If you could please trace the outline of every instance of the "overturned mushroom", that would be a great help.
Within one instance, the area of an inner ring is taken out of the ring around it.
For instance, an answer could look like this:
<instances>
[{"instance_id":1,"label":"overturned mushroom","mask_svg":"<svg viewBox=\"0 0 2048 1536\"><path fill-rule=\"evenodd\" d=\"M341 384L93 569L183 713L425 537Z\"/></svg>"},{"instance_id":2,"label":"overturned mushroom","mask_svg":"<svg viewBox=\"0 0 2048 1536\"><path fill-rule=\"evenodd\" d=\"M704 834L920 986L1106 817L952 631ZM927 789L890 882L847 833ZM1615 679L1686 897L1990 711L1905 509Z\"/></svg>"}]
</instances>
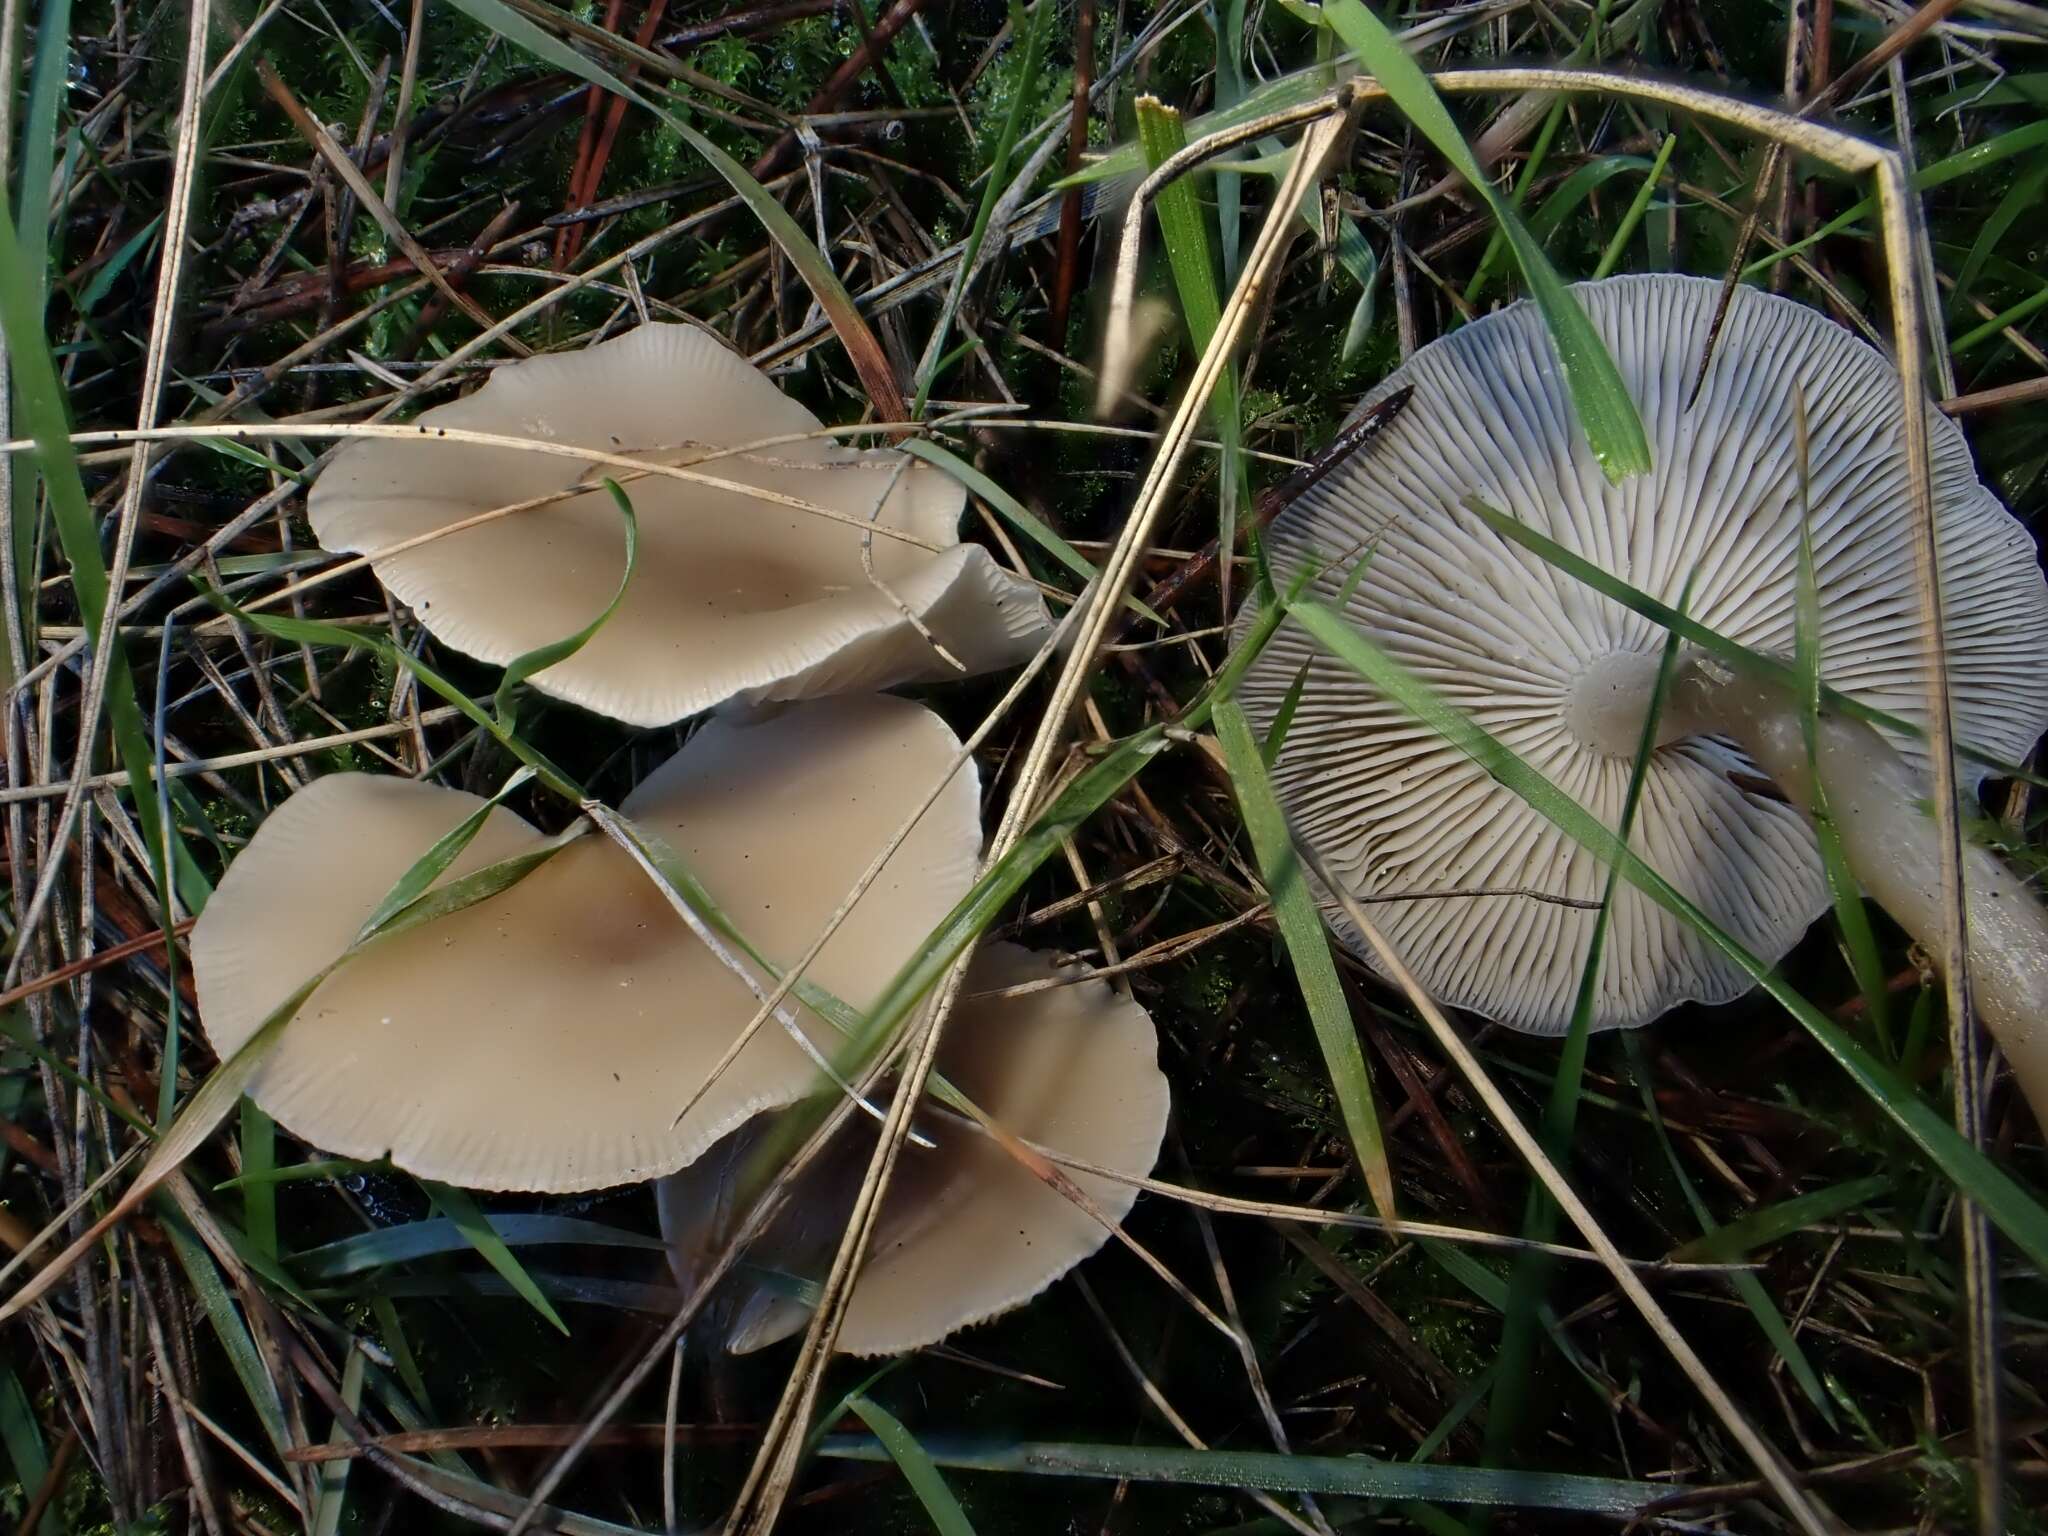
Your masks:
<instances>
[{"instance_id":1,"label":"overturned mushroom","mask_svg":"<svg viewBox=\"0 0 2048 1536\"><path fill-rule=\"evenodd\" d=\"M1918 724L1925 697L1898 375L1883 357L1813 310L1746 288L1738 290L1697 403L1686 405L1719 290L1711 280L1649 275L1581 285L1574 290L1628 383L1652 442L1652 473L1610 486L1585 446L1540 315L1525 303L1488 317L1419 352L1367 400L1412 384L1411 405L1362 458L1338 466L1273 524L1275 567L1332 561L1315 590L1338 594L1362 550L1374 556L1347 600L1347 619L1614 828L1659 670L1664 631L1493 531L1463 503L1474 494L1649 595L1674 604L1691 576L1690 616L1758 653L1792 653L1801 515L1808 517L1819 593L1821 675L1835 690ZM1606 870L1597 857L1286 625L1245 680L1247 711L1269 726L1304 666L1307 682L1274 775L1292 825L1439 997L1525 1030L1555 1034L1568 1024ZM1827 906L1800 715L1788 692L1754 674L1689 655L1680 664L1634 826L1643 859L1753 952L1774 962ZM1953 723L1958 740L2008 762L2025 756L2048 723L2048 591L2031 538L1979 482L1961 432L1928 408ZM1857 878L1918 937L1938 935L1940 877L1918 745L1833 716L1823 719L1817 765ZM1967 878L1978 1001L2038 1112L2048 1108L2048 925L2025 887L1988 852L1970 851ZM1721 1002L1749 988L1749 977L1682 922L1627 885L1618 890L1591 1022L1596 1029L1642 1024L1686 999ZM1808 489L1803 502L1794 422L1796 390L1809 420ZM1964 757L1958 776L1973 791L1986 770ZM1339 913L1338 932L1370 958Z\"/></svg>"},{"instance_id":2,"label":"overturned mushroom","mask_svg":"<svg viewBox=\"0 0 2048 1536\"><path fill-rule=\"evenodd\" d=\"M937 1145L905 1150L885 1198L868 1260L856 1283L837 1347L867 1356L907 1352L1023 1305L1103 1245L1109 1234L1101 1223L972 1127L952 1117L927 1113L918 1122ZM949 1082L1013 1136L1097 1167L1133 1177L1150 1172L1164 1135L1169 1100L1147 1012L1082 971L1008 944L992 944L975 956L963 1000L943 1039L937 1068ZM735 1354L764 1347L805 1327L810 1306L788 1281L822 1274L838 1242L875 1142L871 1122L859 1121L800 1178L788 1204L750 1249L721 1332ZM679 1282L689 1290L726 1234L734 1196L764 1122L755 1122L657 1186L662 1225ZM1134 1185L1078 1171L1070 1175L1107 1219L1120 1222L1136 1200ZM1020 996L973 996L1034 983L1040 987Z\"/></svg>"},{"instance_id":3,"label":"overturned mushroom","mask_svg":"<svg viewBox=\"0 0 2048 1536\"><path fill-rule=\"evenodd\" d=\"M1043 638L1049 621L1036 589L957 537L964 492L948 475L893 450L852 451L817 436L818 419L713 336L693 326L653 323L574 353L539 357L499 368L476 393L421 415L422 439L353 444L316 482L308 501L313 530L327 549L368 554L382 582L446 645L499 665L586 627L610 602L624 565L624 528L601 477L624 480L641 523L638 568L619 608L581 651L533 676L537 688L631 725L662 725L727 701L788 700L987 670L1025 659ZM428 435L450 429L537 439L689 470L688 480ZM778 438L792 439L720 457L704 454Z\"/></svg>"},{"instance_id":4,"label":"overturned mushroom","mask_svg":"<svg viewBox=\"0 0 2048 1536\"><path fill-rule=\"evenodd\" d=\"M420 1175L479 1189L582 1190L647 1179L682 1167L759 1111L793 1102L816 1086L819 1069L780 1027L762 1029L705 1098L678 1119L757 1008L755 992L691 934L621 847L584 836L501 894L417 928L372 941L310 994L259 1069L250 1096L301 1139L355 1158L384 1157ZM777 965L799 958L859 876L954 759L959 743L938 716L899 698L867 696L804 703L766 719L715 719L626 799L623 812L676 850L755 948ZM344 951L386 892L423 852L479 808L477 796L400 779L343 773L315 781L274 812L230 868L191 936L202 1022L217 1053L229 1057L292 992ZM976 773L957 773L807 971L808 978L858 1008L866 1006L973 881L980 838ZM542 846L543 835L511 812L495 809L446 879ZM839 1037L800 1009L796 1021L827 1052Z\"/></svg>"}]
</instances>

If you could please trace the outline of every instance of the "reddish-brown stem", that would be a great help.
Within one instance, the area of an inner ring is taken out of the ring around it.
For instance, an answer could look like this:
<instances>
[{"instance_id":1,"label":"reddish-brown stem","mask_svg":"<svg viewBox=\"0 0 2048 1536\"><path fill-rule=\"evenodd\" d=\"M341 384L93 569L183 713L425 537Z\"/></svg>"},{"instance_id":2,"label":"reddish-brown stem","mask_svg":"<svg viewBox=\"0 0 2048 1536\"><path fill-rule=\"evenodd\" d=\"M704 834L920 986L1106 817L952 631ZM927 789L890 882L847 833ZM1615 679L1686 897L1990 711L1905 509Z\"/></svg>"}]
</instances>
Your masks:
<instances>
[{"instance_id":1,"label":"reddish-brown stem","mask_svg":"<svg viewBox=\"0 0 2048 1536\"><path fill-rule=\"evenodd\" d=\"M1082 189L1075 185L1065 193L1061 209L1057 265L1050 317L1050 344L1058 350L1065 351L1071 300L1076 284L1081 231ZM1086 147L1094 46L1095 0L1078 0L1075 35L1074 85L1066 164L1069 174L1079 170Z\"/></svg>"}]
</instances>

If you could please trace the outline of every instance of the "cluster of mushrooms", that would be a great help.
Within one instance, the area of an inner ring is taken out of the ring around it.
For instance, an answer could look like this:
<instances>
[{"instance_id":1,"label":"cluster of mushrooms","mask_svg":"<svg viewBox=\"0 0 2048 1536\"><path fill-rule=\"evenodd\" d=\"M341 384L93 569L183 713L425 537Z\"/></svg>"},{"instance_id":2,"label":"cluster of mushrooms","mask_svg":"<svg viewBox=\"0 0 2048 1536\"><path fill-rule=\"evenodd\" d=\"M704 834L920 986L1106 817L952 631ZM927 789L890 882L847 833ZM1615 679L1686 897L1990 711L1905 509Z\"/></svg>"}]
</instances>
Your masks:
<instances>
[{"instance_id":1,"label":"cluster of mushrooms","mask_svg":"<svg viewBox=\"0 0 2048 1536\"><path fill-rule=\"evenodd\" d=\"M1659 679L1664 630L1494 530L1468 503L1475 496L1627 583L1759 654L1793 653L1803 522L1819 594L1820 673L1830 688L1918 725L1925 681L1897 371L1875 351L1808 307L1739 289L1695 400L1719 285L1645 275L1575 289L1643 415L1655 468L1616 487L1586 446L1540 314L1516 304L1422 349L1360 405L1414 390L1393 424L1281 513L1269 537L1277 571L1321 570L1311 588L1610 827L1616 827ZM422 422L538 438L689 471L636 478L640 566L616 613L583 650L532 679L557 697L638 726L719 710L621 809L679 853L758 950L780 965L797 956L960 748L936 714L876 689L1015 663L1047 635L1039 593L957 538L960 487L903 454L823 445L815 418L704 332L649 324L577 354L522 361ZM663 1228L686 1283L725 1231L734 1170L770 1113L817 1088L814 1059L782 1030L764 1030L699 1094L755 1007L756 987L693 938L622 850L587 837L496 898L366 948L311 993L251 1090L259 1103L308 1142L472 1188L571 1191L657 1177ZM1363 902L1432 994L1527 1032L1560 1034L1572 1017L1606 865L1287 623L1244 678L1241 697L1262 733L1292 710L1274 781L1295 833L1338 889L1321 891L1337 935L1377 964L1343 905ZM1750 952L1775 963L1829 904L1810 816L1824 800L1857 880L1917 938L1940 932L1939 863L1918 741L1824 711L1810 746L1795 693L1765 672L1685 651L1671 675L1631 837L1644 860ZM436 439L352 448L316 484L310 512L326 547L370 554L384 584L452 648L500 664L587 625L616 589L625 534L586 461ZM224 1056L346 946L396 878L481 801L406 779L337 774L294 795L239 856L192 936L205 1027ZM1115 1174L1143 1175L1156 1159L1169 1107L1150 1018L1103 983L1011 945L984 947L938 1067L1010 1132ZM905 1351L1024 1302L1103 1243L1104 1229L981 1137L938 1121L897 1178L840 1347L864 1355ZM2031 538L1979 482L1961 432L1929 407L1944 636L1963 783L2028 754L2048 722L2048 591ZM972 765L957 774L809 970L811 979L860 1008L972 882L981 835ZM2048 918L2027 885L1989 849L1968 847L1964 870L1976 1000L2037 1114L2048 1111ZM1687 924L1629 886L1617 891L1590 1021L1598 1029L1643 1025L1682 1002L1732 1000L1751 978ZM755 1251L755 1265L804 1273L829 1252L863 1158L827 1162ZM725 1307L727 1348L756 1349L804 1326L800 1289L759 1280ZM447 878L539 845L541 833L499 808ZM1112 1218L1131 1208L1132 1185L1085 1174L1077 1181ZM789 1023L829 1052L831 1033L809 1016Z\"/></svg>"},{"instance_id":2,"label":"cluster of mushrooms","mask_svg":"<svg viewBox=\"0 0 2048 1536\"><path fill-rule=\"evenodd\" d=\"M1793 657L1803 520L1818 593L1820 677L1832 690L1922 727L1927 695L1899 374L1885 357L1811 307L1739 287L1694 399L1694 380L1711 335L1721 285L1705 278L1643 274L1578 285L1573 291L1616 363L1646 426L1654 469L1616 487L1588 449L1540 313L1525 302L1490 315L1421 350L1364 399L1360 414L1403 386L1415 391L1393 423L1281 513L1269 535L1276 580L1320 568L1311 590L1602 821L1617 830L1668 638L1666 630L1497 531L1470 504L1495 508L1649 596L1688 616L1756 654ZM1608 866L1288 623L1251 666L1241 693L1255 726L1268 729L1305 678L1274 778L1293 830L1435 996L1523 1031L1560 1035L1571 1020ZM1941 867L1922 742L1824 709L1810 752L1796 692L1757 669L1684 648L1668 684L1633 826L1632 848L1717 925L1768 964L1780 959L1830 903L1811 817L1823 802L1856 882L1932 953L1942 952ZM2048 724L2048 589L2032 537L1980 482L1961 431L1926 402L1946 660L1959 782L1974 795L1993 762L2022 763ZM2039 1120L2048 1125L2048 916L2027 884L1988 847L1965 843L1964 874L1973 997ZM1591 1027L1639 1027L1687 1000L1722 1003L1750 989L1751 977L1694 928L1626 883L1616 890ZM1379 962L1333 890L1322 890L1334 930L1366 961ZM1354 585L1357 551L1374 552Z\"/></svg>"},{"instance_id":3,"label":"cluster of mushrooms","mask_svg":"<svg viewBox=\"0 0 2048 1536\"><path fill-rule=\"evenodd\" d=\"M619 589L625 526L600 476L627 480L639 527L637 567L615 612L580 651L530 679L543 692L636 726L716 711L619 808L679 856L757 953L779 968L802 957L863 873L940 781L953 776L808 968L806 980L864 1009L974 881L982 839L978 774L939 715L880 688L1016 664L1042 644L1050 625L1039 591L957 537L964 493L953 479L894 450L852 451L822 437L817 419L707 332L653 323L581 351L504 366L474 395L424 413L420 440L367 442L342 452L313 488L309 514L325 548L368 554L380 579L446 645L500 665L586 627ZM584 835L495 897L361 947L303 1000L249 1089L258 1104L308 1144L467 1188L568 1192L653 1180L674 1269L687 1285L727 1232L736 1169L767 1115L818 1091L839 1035L794 1000L711 1080L773 982L699 941L618 843ZM223 1059L348 947L398 878L485 803L474 795L403 778L347 773L319 778L276 809L235 860L191 936L203 1026ZM1011 945L990 944L978 955L937 1065L949 1082L1015 1135L1114 1174L1149 1173L1164 1135L1169 1102L1150 1016L1086 971ZM1103 1244L1106 1229L972 1128L932 1115L900 1165L838 1347L864 1355L904 1352L1024 1303ZM820 1158L716 1308L725 1348L754 1350L803 1328L809 1312L788 1280L823 1268L867 1161L858 1117L841 1156ZM442 878L443 883L546 843L536 828L500 806ZM646 472L440 436L444 429L541 439L651 466ZM1076 1181L1113 1220L1131 1209L1134 1185L1084 1173Z\"/></svg>"}]
</instances>

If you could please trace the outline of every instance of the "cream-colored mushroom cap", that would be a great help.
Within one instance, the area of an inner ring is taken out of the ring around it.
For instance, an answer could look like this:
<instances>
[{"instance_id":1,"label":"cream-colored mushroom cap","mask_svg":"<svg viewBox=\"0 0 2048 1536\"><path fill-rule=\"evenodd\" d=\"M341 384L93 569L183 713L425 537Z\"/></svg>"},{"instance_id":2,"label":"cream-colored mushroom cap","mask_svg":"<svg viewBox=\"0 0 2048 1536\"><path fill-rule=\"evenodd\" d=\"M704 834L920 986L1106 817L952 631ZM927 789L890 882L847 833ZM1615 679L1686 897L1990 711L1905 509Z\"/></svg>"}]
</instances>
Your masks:
<instances>
[{"instance_id":1,"label":"cream-colored mushroom cap","mask_svg":"<svg viewBox=\"0 0 2048 1536\"><path fill-rule=\"evenodd\" d=\"M957 537L964 491L949 475L892 450L854 451L815 437L692 466L740 489L631 473L561 457L426 437L362 442L344 449L314 485L307 508L315 533L327 549L369 554L378 577L440 641L496 665L583 630L610 602L624 569L624 527L614 502L601 487L388 554L378 553L471 518L611 475L622 480L638 515L640 542L635 576L620 607L586 647L531 679L544 692L632 725L662 725L724 702L795 699L961 675L932 648L919 624L971 673L1025 659L1047 632L1048 616L1036 589ZM705 451L817 430L819 420L716 338L695 326L653 323L573 353L536 357L496 369L480 390L419 417L426 431L457 428L561 443L673 465ZM871 579L862 562L863 529L749 494L751 486L874 524Z\"/></svg>"},{"instance_id":2,"label":"cream-colored mushroom cap","mask_svg":"<svg viewBox=\"0 0 2048 1536\"><path fill-rule=\"evenodd\" d=\"M936 1145L901 1153L838 1343L841 1351L866 1357L907 1352L1023 1305L1105 1244L1110 1234L1092 1216L1032 1175L990 1138L950 1118L927 1114L918 1122ZM937 1069L1014 1137L1131 1178L1150 1173L1164 1136L1170 1102L1150 1015L1081 969L1008 944L989 944L975 957L964 996L941 1044ZM816 1277L829 1264L875 1141L872 1123L861 1118L802 1176L784 1212L749 1250L727 1343L736 1352L763 1347L806 1326L808 1306L761 1276L763 1269ZM657 1187L662 1226L680 1283L690 1288L730 1216L735 1183L757 1138L759 1121ZM1136 1200L1133 1185L1078 1171L1070 1175L1109 1219L1121 1222ZM1034 983L1044 987L1015 997L973 996Z\"/></svg>"},{"instance_id":3,"label":"cream-colored mushroom cap","mask_svg":"<svg viewBox=\"0 0 2048 1536\"><path fill-rule=\"evenodd\" d=\"M1491 315L1418 352L1365 402L1406 384L1415 392L1398 419L1355 459L1340 464L1274 522L1270 545L1278 581L1312 560L1333 561L1315 591L1333 601L1362 552L1374 551L1345 617L1607 824L1617 827L1665 631L1493 531L1462 504L1475 495L1649 595L1675 606L1691 575L1690 615L1743 646L1789 658L1794 647L1801 511L1794 396L1803 397L1810 433L1810 525L1819 595L1822 675L1838 691L1916 722L1924 718L1924 671L1897 372L1883 356L1815 310L1747 287L1738 289L1697 403L1686 405L1720 288L1711 279L1639 275L1574 288L1641 412L1654 469L1615 487L1587 449L1540 313L1525 302ZM1308 682L1274 775L1294 831L1371 914L1436 997L1535 1033L1567 1028L1596 913L1541 898L1600 899L1606 865L1289 624L1253 666L1242 693L1255 725L1268 726L1304 665ZM1729 741L1696 735L1659 748L1649 764L1633 842L1645 860L1754 954L1775 962L1828 905L1821 864L1806 820ZM1954 723L1959 739L2009 761L2025 756L2048 723L2048 594L2031 537L1980 483L1961 431L1927 406ZM1618 889L1593 1017L1596 1029L1642 1024L1688 998L1718 1003L1749 989L1749 977L1689 927L1626 883ZM1340 911L1336 930L1371 957Z\"/></svg>"},{"instance_id":4,"label":"cream-colored mushroom cap","mask_svg":"<svg viewBox=\"0 0 2048 1536\"><path fill-rule=\"evenodd\" d=\"M758 1006L754 994L688 930L647 876L607 837L583 836L502 894L407 932L372 941L307 998L251 1085L251 1097L298 1137L339 1154L390 1159L413 1173L473 1188L568 1191L642 1180L679 1168L761 1109L788 1103L814 1087L818 1067L771 1021L695 1108L676 1121ZM767 718L715 718L625 801L622 812L675 849L759 952L780 966L800 958L859 876L950 765L960 744L937 715L899 698L872 696L808 702ZM292 991L342 952L391 886L429 846L479 808L477 796L401 779L347 774L316 780L273 813L233 863L192 935L201 1018L217 1054L227 1058ZM955 776L810 968L808 977L858 1009L866 1006L973 881L979 842L977 778L970 764ZM449 877L542 845L543 835L511 812L495 809ZM800 1011L813 1040L828 1051L837 1034Z\"/></svg>"}]
</instances>

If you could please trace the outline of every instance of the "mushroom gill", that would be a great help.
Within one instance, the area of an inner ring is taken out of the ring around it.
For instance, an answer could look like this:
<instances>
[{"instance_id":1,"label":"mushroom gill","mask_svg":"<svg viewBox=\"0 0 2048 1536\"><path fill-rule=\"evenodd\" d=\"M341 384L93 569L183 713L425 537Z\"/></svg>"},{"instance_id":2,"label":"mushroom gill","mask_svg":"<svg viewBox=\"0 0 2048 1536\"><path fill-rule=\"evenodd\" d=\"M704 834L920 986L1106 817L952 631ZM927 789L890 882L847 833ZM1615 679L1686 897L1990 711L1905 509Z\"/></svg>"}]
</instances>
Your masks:
<instances>
[{"instance_id":1,"label":"mushroom gill","mask_svg":"<svg viewBox=\"0 0 2048 1536\"><path fill-rule=\"evenodd\" d=\"M1819 597L1821 676L1832 689L1917 724L1924 720L1925 681L1897 371L1881 355L1809 307L1738 288L1696 403L1687 402L1720 289L1709 279L1646 275L1580 285L1573 291L1614 357L1652 440L1653 471L1611 486L1583 442L1540 315L1524 303L1489 316L1420 351L1364 403L1413 385L1409 406L1364 455L1339 464L1274 522L1270 543L1278 576L1370 545L1375 557L1348 595L1342 557L1311 589L1346 605L1346 618L1606 823L1617 827L1665 631L1494 531L1465 505L1475 495L1650 596L1673 605L1690 580L1689 616L1757 653L1792 653L1802 519L1809 530ZM1252 667L1242 693L1255 723L1269 725L1304 667L1307 681L1274 780L1295 830L1354 896L1374 898L1390 937L1436 996L1529 1031L1565 1028L1593 929L1592 904L1605 884L1602 861L1287 625ZM1644 860L1753 953L1775 962L1827 906L1798 712L1753 674L1686 658L1647 774L1633 839ZM1958 740L2008 762L2026 756L2048 723L2048 594L2032 539L1979 481L1962 433L1927 406L1953 720ZM1819 768L1864 888L1918 934L1937 930L1927 893L1939 891L1918 740L1824 719ZM2048 930L2027 889L1988 852L1971 851L1968 881L1981 1006L2038 1111L2048 1107ZM1639 891L1620 888L1594 1007L1594 1028L1641 1025L1685 999L1722 1002L1748 989L1748 974ZM1804 403L1809 435L1803 483L1794 402ZM1972 790L1985 770L1964 758L1958 774Z\"/></svg>"}]
</instances>

